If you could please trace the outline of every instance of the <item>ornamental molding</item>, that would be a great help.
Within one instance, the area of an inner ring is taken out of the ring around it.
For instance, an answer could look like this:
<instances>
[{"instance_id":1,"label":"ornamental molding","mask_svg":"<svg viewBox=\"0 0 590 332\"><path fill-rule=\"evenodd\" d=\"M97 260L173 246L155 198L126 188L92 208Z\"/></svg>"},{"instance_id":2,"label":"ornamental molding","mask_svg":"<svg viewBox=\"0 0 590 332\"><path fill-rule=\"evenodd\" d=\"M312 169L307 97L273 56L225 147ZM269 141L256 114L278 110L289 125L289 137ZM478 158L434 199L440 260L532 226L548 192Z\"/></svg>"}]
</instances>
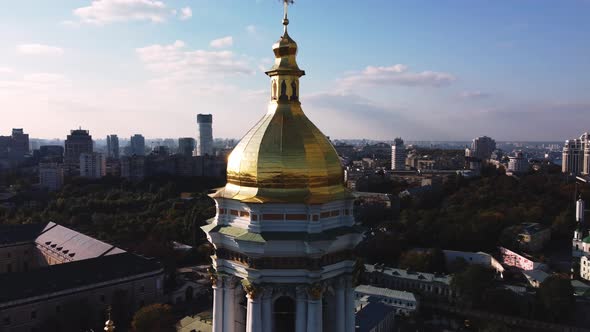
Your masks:
<instances>
[{"instance_id":1,"label":"ornamental molding","mask_svg":"<svg viewBox=\"0 0 590 332\"><path fill-rule=\"evenodd\" d=\"M319 283L315 283L307 287L307 292L311 300L320 300L324 291L324 287Z\"/></svg>"}]
</instances>

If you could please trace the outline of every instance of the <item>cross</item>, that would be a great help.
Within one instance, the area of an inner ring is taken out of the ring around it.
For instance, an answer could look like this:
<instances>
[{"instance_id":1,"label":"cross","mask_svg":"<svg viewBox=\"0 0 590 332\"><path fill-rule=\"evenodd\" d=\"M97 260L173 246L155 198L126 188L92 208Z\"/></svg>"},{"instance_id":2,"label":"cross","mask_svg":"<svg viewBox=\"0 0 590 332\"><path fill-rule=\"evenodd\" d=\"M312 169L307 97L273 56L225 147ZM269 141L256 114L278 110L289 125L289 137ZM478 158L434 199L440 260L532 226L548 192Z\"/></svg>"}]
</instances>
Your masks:
<instances>
[{"instance_id":1,"label":"cross","mask_svg":"<svg viewBox=\"0 0 590 332\"><path fill-rule=\"evenodd\" d=\"M285 33L287 30L287 25L289 24L288 15L288 8L289 4L293 4L294 2L294 0L282 0L284 4L284 15L283 24L285 27Z\"/></svg>"}]
</instances>

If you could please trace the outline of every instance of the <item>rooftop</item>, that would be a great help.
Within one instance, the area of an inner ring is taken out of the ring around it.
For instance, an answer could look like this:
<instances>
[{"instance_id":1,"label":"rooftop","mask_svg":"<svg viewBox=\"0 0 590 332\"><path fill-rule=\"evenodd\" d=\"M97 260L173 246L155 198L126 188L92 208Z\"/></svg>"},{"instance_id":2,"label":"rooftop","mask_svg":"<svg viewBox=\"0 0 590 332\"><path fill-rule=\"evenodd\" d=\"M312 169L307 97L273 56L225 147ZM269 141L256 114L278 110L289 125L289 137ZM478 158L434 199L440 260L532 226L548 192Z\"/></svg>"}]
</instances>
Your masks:
<instances>
[{"instance_id":1,"label":"rooftop","mask_svg":"<svg viewBox=\"0 0 590 332\"><path fill-rule=\"evenodd\" d=\"M365 264L365 269L367 273L375 272L379 272L387 275L394 276L399 278L429 282L438 282L450 285L452 277L449 275L436 274L421 272L417 272L389 267L374 265Z\"/></svg>"},{"instance_id":2,"label":"rooftop","mask_svg":"<svg viewBox=\"0 0 590 332\"><path fill-rule=\"evenodd\" d=\"M356 332L367 332L371 331L390 314L395 311L395 308L384 304L379 302L370 302L356 313L356 323L357 327Z\"/></svg>"},{"instance_id":3,"label":"rooftop","mask_svg":"<svg viewBox=\"0 0 590 332\"><path fill-rule=\"evenodd\" d=\"M0 295L0 308L3 303L52 293L133 276L153 272L161 271L162 267L157 261L149 259L129 253L122 253L116 255L106 256L63 264L53 265L37 269L33 272L25 272L0 274L0 285L10 285L10 287L4 287Z\"/></svg>"},{"instance_id":4,"label":"rooftop","mask_svg":"<svg viewBox=\"0 0 590 332\"><path fill-rule=\"evenodd\" d=\"M30 242L34 241L44 228L45 228L46 224L28 224L24 225L0 225L0 244L9 244L25 242Z\"/></svg>"},{"instance_id":5,"label":"rooftop","mask_svg":"<svg viewBox=\"0 0 590 332\"><path fill-rule=\"evenodd\" d=\"M417 301L413 293L385 288L377 287L369 285L360 285L355 288L355 292L368 295L398 299L409 301Z\"/></svg>"}]
</instances>

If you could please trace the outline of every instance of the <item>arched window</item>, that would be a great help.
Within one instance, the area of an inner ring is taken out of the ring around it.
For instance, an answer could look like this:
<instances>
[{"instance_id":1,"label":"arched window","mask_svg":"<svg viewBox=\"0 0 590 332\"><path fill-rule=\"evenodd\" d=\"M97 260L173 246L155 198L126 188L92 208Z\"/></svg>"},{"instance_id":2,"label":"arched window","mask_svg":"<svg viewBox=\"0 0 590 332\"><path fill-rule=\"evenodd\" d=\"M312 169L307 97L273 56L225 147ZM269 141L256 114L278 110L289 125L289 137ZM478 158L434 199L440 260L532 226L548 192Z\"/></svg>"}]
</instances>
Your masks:
<instances>
[{"instance_id":1,"label":"arched window","mask_svg":"<svg viewBox=\"0 0 590 332\"><path fill-rule=\"evenodd\" d=\"M283 100L287 99L288 98L287 93L287 86L285 80L283 80L281 84L281 90L280 99Z\"/></svg>"},{"instance_id":2,"label":"arched window","mask_svg":"<svg viewBox=\"0 0 590 332\"><path fill-rule=\"evenodd\" d=\"M280 296L274 303L274 310L273 314L274 318L274 331L295 332L295 301L291 298L287 296Z\"/></svg>"},{"instance_id":3,"label":"arched window","mask_svg":"<svg viewBox=\"0 0 590 332\"><path fill-rule=\"evenodd\" d=\"M275 80L273 80L272 87L272 98L273 100L277 99L277 81Z\"/></svg>"},{"instance_id":4,"label":"arched window","mask_svg":"<svg viewBox=\"0 0 590 332\"><path fill-rule=\"evenodd\" d=\"M298 99L297 90L297 85L295 81L292 81L291 83L291 87L292 91L291 100L296 100Z\"/></svg>"}]
</instances>

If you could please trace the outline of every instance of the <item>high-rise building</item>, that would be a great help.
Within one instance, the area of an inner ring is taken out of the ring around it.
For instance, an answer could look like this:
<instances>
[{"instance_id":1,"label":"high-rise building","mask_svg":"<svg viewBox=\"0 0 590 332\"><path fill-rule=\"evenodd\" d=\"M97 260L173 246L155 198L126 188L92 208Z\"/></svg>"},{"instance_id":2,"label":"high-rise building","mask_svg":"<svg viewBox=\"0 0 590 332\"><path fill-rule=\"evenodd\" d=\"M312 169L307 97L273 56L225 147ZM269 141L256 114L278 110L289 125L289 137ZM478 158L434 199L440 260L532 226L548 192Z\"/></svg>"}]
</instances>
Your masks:
<instances>
[{"instance_id":1,"label":"high-rise building","mask_svg":"<svg viewBox=\"0 0 590 332\"><path fill-rule=\"evenodd\" d=\"M80 177L92 178L96 179L104 177L106 174L106 160L103 154L99 153L82 153L80 156Z\"/></svg>"},{"instance_id":2,"label":"high-rise building","mask_svg":"<svg viewBox=\"0 0 590 332\"><path fill-rule=\"evenodd\" d=\"M470 151L466 153L466 157L473 157L482 160L490 159L493 151L496 150L496 142L492 138L485 136L474 138L471 145Z\"/></svg>"},{"instance_id":3,"label":"high-rise building","mask_svg":"<svg viewBox=\"0 0 590 332\"><path fill-rule=\"evenodd\" d=\"M195 148L195 141L194 139L189 137L184 137L186 138L179 138L178 141L178 153L187 156L192 156Z\"/></svg>"},{"instance_id":4,"label":"high-rise building","mask_svg":"<svg viewBox=\"0 0 590 332\"><path fill-rule=\"evenodd\" d=\"M514 173L524 173L528 172L530 166L527 159L525 158L523 152L519 151L515 153L515 156L510 156L509 159L508 167L508 171Z\"/></svg>"},{"instance_id":5,"label":"high-rise building","mask_svg":"<svg viewBox=\"0 0 590 332\"><path fill-rule=\"evenodd\" d=\"M210 224L202 227L215 248L211 273L213 284L213 331L302 331L311 332L326 331L355 332L355 301L352 275L355 264L353 250L363 237L356 228L353 213L354 198L344 185L342 168L336 151L328 139L304 114L299 101L300 78L305 74L296 63L297 45L287 32L288 20L285 13L283 36L273 46L276 64L266 73L270 78L270 102L264 116L243 138L230 155L227 168L227 185L211 195L216 200L217 212Z\"/></svg>"},{"instance_id":6,"label":"high-rise building","mask_svg":"<svg viewBox=\"0 0 590 332\"><path fill-rule=\"evenodd\" d=\"M145 154L145 137L139 134L136 134L130 138L130 155L144 156Z\"/></svg>"},{"instance_id":7,"label":"high-rise building","mask_svg":"<svg viewBox=\"0 0 590 332\"><path fill-rule=\"evenodd\" d=\"M396 138L391 148L392 149L391 166L391 170L405 170L406 152L404 141L400 138Z\"/></svg>"},{"instance_id":8,"label":"high-rise building","mask_svg":"<svg viewBox=\"0 0 590 332\"><path fill-rule=\"evenodd\" d=\"M139 181L143 180L146 174L146 157L136 155L132 155L121 158L121 177L125 178L132 181Z\"/></svg>"},{"instance_id":9,"label":"high-rise building","mask_svg":"<svg viewBox=\"0 0 590 332\"><path fill-rule=\"evenodd\" d=\"M0 163L10 167L18 166L17 165L24 160L25 156L30 152L29 145L29 135L24 133L23 129L12 129L12 133L11 136L0 136Z\"/></svg>"},{"instance_id":10,"label":"high-rise building","mask_svg":"<svg viewBox=\"0 0 590 332\"><path fill-rule=\"evenodd\" d=\"M212 114L198 114L197 117L198 129L197 156L213 155L213 146L212 123Z\"/></svg>"},{"instance_id":11,"label":"high-rise building","mask_svg":"<svg viewBox=\"0 0 590 332\"><path fill-rule=\"evenodd\" d=\"M582 174L586 175L590 174L590 134L585 133L577 139L566 140L563 148L562 157L562 172L565 173L575 175Z\"/></svg>"},{"instance_id":12,"label":"high-rise building","mask_svg":"<svg viewBox=\"0 0 590 332\"><path fill-rule=\"evenodd\" d=\"M20 156L24 156L30 152L29 141L29 135L24 133L24 130L21 128L12 129L12 138L13 142L12 149L14 153Z\"/></svg>"},{"instance_id":13,"label":"high-rise building","mask_svg":"<svg viewBox=\"0 0 590 332\"><path fill-rule=\"evenodd\" d=\"M107 142L107 156L108 158L119 159L120 155L119 146L119 141L118 136L113 134L114 135L108 135L106 140Z\"/></svg>"},{"instance_id":14,"label":"high-rise building","mask_svg":"<svg viewBox=\"0 0 590 332\"><path fill-rule=\"evenodd\" d=\"M63 163L64 149L64 147L59 145L42 145L39 149L39 157L41 161L54 162Z\"/></svg>"},{"instance_id":15,"label":"high-rise building","mask_svg":"<svg viewBox=\"0 0 590 332\"><path fill-rule=\"evenodd\" d=\"M93 153L93 145L92 136L90 135L88 130L78 129L76 130L72 130L65 141L65 147L64 162L67 174L75 175L79 175L80 158L81 153Z\"/></svg>"},{"instance_id":16,"label":"high-rise building","mask_svg":"<svg viewBox=\"0 0 590 332\"><path fill-rule=\"evenodd\" d=\"M64 174L62 165L54 162L48 163L39 163L39 171L40 185L42 188L46 188L51 191L55 191L59 190L63 187L64 179Z\"/></svg>"}]
</instances>

